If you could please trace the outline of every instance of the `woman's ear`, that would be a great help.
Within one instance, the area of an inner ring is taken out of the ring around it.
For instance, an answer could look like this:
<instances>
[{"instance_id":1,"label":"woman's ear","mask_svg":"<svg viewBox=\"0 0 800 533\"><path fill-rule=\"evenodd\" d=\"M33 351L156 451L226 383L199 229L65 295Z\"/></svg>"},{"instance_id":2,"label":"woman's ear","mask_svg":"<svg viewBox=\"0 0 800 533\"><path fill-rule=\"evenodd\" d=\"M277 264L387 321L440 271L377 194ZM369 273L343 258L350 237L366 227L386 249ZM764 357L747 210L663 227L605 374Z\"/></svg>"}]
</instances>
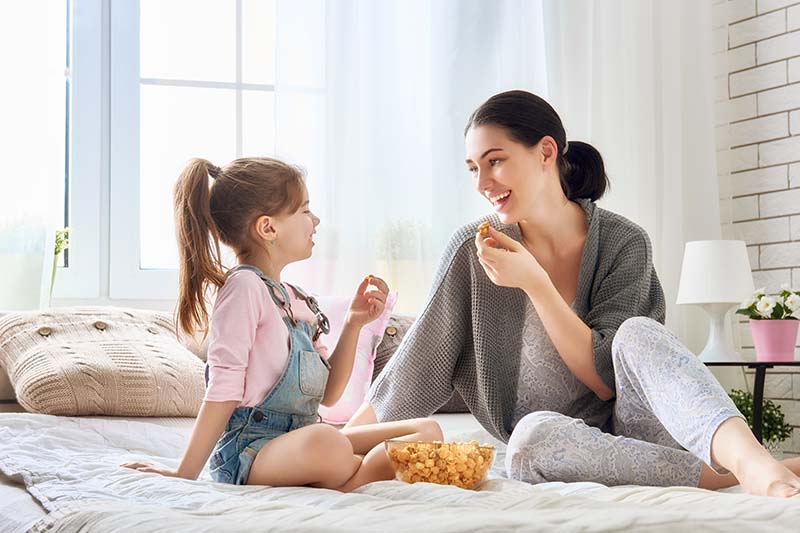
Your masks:
<instances>
[{"instance_id":1,"label":"woman's ear","mask_svg":"<svg viewBox=\"0 0 800 533\"><path fill-rule=\"evenodd\" d=\"M539 143L541 151L542 163L546 165L550 163L556 163L558 152L558 148L554 139L550 136L543 136Z\"/></svg>"},{"instance_id":2,"label":"woman's ear","mask_svg":"<svg viewBox=\"0 0 800 533\"><path fill-rule=\"evenodd\" d=\"M277 233L274 224L274 219L267 215L262 215L257 218L253 226L253 231L258 241L272 243L277 239Z\"/></svg>"}]
</instances>

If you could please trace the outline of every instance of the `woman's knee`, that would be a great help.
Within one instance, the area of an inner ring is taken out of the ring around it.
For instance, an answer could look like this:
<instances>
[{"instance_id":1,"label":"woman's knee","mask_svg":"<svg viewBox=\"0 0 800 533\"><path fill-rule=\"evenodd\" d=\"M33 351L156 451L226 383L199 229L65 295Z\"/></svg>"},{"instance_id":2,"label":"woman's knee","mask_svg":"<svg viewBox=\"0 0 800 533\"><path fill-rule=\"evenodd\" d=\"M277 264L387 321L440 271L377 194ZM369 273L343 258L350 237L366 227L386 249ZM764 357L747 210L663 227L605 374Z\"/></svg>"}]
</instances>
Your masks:
<instances>
[{"instance_id":1,"label":"woman's knee","mask_svg":"<svg viewBox=\"0 0 800 533\"><path fill-rule=\"evenodd\" d=\"M630 347L640 345L643 339L652 338L659 336L666 332L665 327L658 322L648 317L639 316L626 319L619 327L616 332L612 344L612 356L618 357L631 352Z\"/></svg>"},{"instance_id":2,"label":"woman's knee","mask_svg":"<svg viewBox=\"0 0 800 533\"><path fill-rule=\"evenodd\" d=\"M559 413L547 411L537 411L529 414L522 418L514 429L509 439L506 451L505 468L509 478L524 481L530 483L539 483L553 480L556 474L543 468L543 463L539 460L550 454L545 443L551 440L552 436L573 422L574 419Z\"/></svg>"}]
</instances>

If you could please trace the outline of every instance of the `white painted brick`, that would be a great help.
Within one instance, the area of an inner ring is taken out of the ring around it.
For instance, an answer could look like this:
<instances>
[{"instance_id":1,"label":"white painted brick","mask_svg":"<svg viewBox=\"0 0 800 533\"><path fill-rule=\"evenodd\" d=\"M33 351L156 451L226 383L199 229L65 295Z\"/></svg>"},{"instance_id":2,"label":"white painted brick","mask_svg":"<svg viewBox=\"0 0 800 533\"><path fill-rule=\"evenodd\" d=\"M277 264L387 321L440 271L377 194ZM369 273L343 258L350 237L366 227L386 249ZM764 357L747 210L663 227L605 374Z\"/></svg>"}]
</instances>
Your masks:
<instances>
[{"instance_id":1,"label":"white painted brick","mask_svg":"<svg viewBox=\"0 0 800 533\"><path fill-rule=\"evenodd\" d=\"M800 161L800 136L796 136L761 144L759 146L759 162L761 166L773 165Z\"/></svg>"},{"instance_id":2,"label":"white painted brick","mask_svg":"<svg viewBox=\"0 0 800 533\"><path fill-rule=\"evenodd\" d=\"M712 53L718 53L725 52L728 47L728 28L727 26L712 28Z\"/></svg>"},{"instance_id":3,"label":"white painted brick","mask_svg":"<svg viewBox=\"0 0 800 533\"><path fill-rule=\"evenodd\" d=\"M751 329L749 323L749 319L745 318L745 322L744 322L738 324L739 338L741 339L741 345L744 347L753 347L753 343ZM744 350L741 354L745 355Z\"/></svg>"},{"instance_id":4,"label":"white painted brick","mask_svg":"<svg viewBox=\"0 0 800 533\"><path fill-rule=\"evenodd\" d=\"M768 63L795 56L800 54L800 31L796 31L758 42L756 48L757 62L760 64Z\"/></svg>"},{"instance_id":5,"label":"white painted brick","mask_svg":"<svg viewBox=\"0 0 800 533\"><path fill-rule=\"evenodd\" d=\"M782 8L797 2L797 0L758 0L757 5L758 10L758 14L762 14L766 12L771 11Z\"/></svg>"},{"instance_id":6,"label":"white painted brick","mask_svg":"<svg viewBox=\"0 0 800 533\"><path fill-rule=\"evenodd\" d=\"M800 287L800 269L793 269L792 272L792 279L791 283L792 287L796 288ZM800 398L800 395L797 396Z\"/></svg>"},{"instance_id":7,"label":"white painted brick","mask_svg":"<svg viewBox=\"0 0 800 533\"><path fill-rule=\"evenodd\" d=\"M753 278L754 286L757 288L765 287L768 293L777 293L782 285L786 283L791 283L791 269L781 269L779 270L765 270L753 272Z\"/></svg>"},{"instance_id":8,"label":"white painted brick","mask_svg":"<svg viewBox=\"0 0 800 533\"><path fill-rule=\"evenodd\" d=\"M793 397L796 399L800 399L800 375L795 374L794 376L793 374Z\"/></svg>"},{"instance_id":9,"label":"white painted brick","mask_svg":"<svg viewBox=\"0 0 800 533\"><path fill-rule=\"evenodd\" d=\"M790 236L791 240L796 241L800 241L800 216L792 216L790 220Z\"/></svg>"},{"instance_id":10,"label":"white painted brick","mask_svg":"<svg viewBox=\"0 0 800 533\"><path fill-rule=\"evenodd\" d=\"M731 130L730 126L726 124L726 125L715 127L715 149L718 151L729 149L731 145Z\"/></svg>"},{"instance_id":11,"label":"white painted brick","mask_svg":"<svg viewBox=\"0 0 800 533\"><path fill-rule=\"evenodd\" d=\"M792 135L796 135L800 134L800 110L797 110L790 113L790 117L789 121L790 123L790 131Z\"/></svg>"},{"instance_id":12,"label":"white painted brick","mask_svg":"<svg viewBox=\"0 0 800 533\"><path fill-rule=\"evenodd\" d=\"M749 19L729 26L729 44L731 48L761 40L777 35L786 31L786 18L784 12L780 11Z\"/></svg>"},{"instance_id":13,"label":"white painted brick","mask_svg":"<svg viewBox=\"0 0 800 533\"><path fill-rule=\"evenodd\" d=\"M790 31L800 29L800 5L796 5L791 7L787 10L787 30Z\"/></svg>"},{"instance_id":14,"label":"white painted brick","mask_svg":"<svg viewBox=\"0 0 800 533\"><path fill-rule=\"evenodd\" d=\"M788 127L788 121L785 113L757 118L736 123L730 125L730 140L731 146L737 146L773 140L783 138L789 136Z\"/></svg>"},{"instance_id":15,"label":"white painted brick","mask_svg":"<svg viewBox=\"0 0 800 533\"><path fill-rule=\"evenodd\" d=\"M760 250L759 246L747 246L747 250L749 261L751 266L751 270L755 271L760 268Z\"/></svg>"},{"instance_id":16,"label":"white painted brick","mask_svg":"<svg viewBox=\"0 0 800 533\"><path fill-rule=\"evenodd\" d=\"M785 422L794 426L800 425L800 400L775 400L776 404L780 405L784 415Z\"/></svg>"},{"instance_id":17,"label":"white painted brick","mask_svg":"<svg viewBox=\"0 0 800 533\"><path fill-rule=\"evenodd\" d=\"M733 221L753 220L759 217L758 208L758 200L757 196L747 196L739 198L733 198L731 205L731 217ZM797 222L800 226L800 221Z\"/></svg>"},{"instance_id":18,"label":"white painted brick","mask_svg":"<svg viewBox=\"0 0 800 533\"><path fill-rule=\"evenodd\" d=\"M800 83L796 83L765 91L758 93L758 111L760 115L765 115L787 110L800 108Z\"/></svg>"},{"instance_id":19,"label":"white painted brick","mask_svg":"<svg viewBox=\"0 0 800 533\"><path fill-rule=\"evenodd\" d=\"M793 427L792 432L792 436L781 444L783 444L783 458L786 459L800 455L800 428L796 427Z\"/></svg>"},{"instance_id":20,"label":"white painted brick","mask_svg":"<svg viewBox=\"0 0 800 533\"><path fill-rule=\"evenodd\" d=\"M756 65L755 52L755 44L748 45L727 51L727 60L728 72L734 72L755 66Z\"/></svg>"},{"instance_id":21,"label":"white painted brick","mask_svg":"<svg viewBox=\"0 0 800 533\"><path fill-rule=\"evenodd\" d=\"M800 187L800 163L794 163L789 166L789 173L790 187L795 188Z\"/></svg>"},{"instance_id":22,"label":"white painted brick","mask_svg":"<svg viewBox=\"0 0 800 533\"><path fill-rule=\"evenodd\" d=\"M725 150L717 151L716 153L717 167L717 171L719 176L727 176L730 172L730 151L726 149ZM730 195L729 193L724 196L729 197ZM720 187L722 191L722 184Z\"/></svg>"},{"instance_id":23,"label":"white painted brick","mask_svg":"<svg viewBox=\"0 0 800 533\"><path fill-rule=\"evenodd\" d=\"M748 244L756 244L782 242L788 241L790 233L789 226L789 218L782 217L771 219L737 223L733 224L735 239L739 240L743 240ZM790 273L787 270L787 280Z\"/></svg>"},{"instance_id":24,"label":"white painted brick","mask_svg":"<svg viewBox=\"0 0 800 533\"><path fill-rule=\"evenodd\" d=\"M792 83L800 81L800 58L789 59L788 70L788 82Z\"/></svg>"},{"instance_id":25,"label":"white painted brick","mask_svg":"<svg viewBox=\"0 0 800 533\"><path fill-rule=\"evenodd\" d=\"M787 76L786 65L782 63L774 63L732 74L729 81L730 85L730 95L734 97L767 89L779 86L786 84Z\"/></svg>"},{"instance_id":26,"label":"white painted brick","mask_svg":"<svg viewBox=\"0 0 800 533\"><path fill-rule=\"evenodd\" d=\"M740 148L734 149L729 152L731 172L746 170L756 168L758 165L758 148L755 146L747 146Z\"/></svg>"},{"instance_id":27,"label":"white painted brick","mask_svg":"<svg viewBox=\"0 0 800 533\"><path fill-rule=\"evenodd\" d=\"M712 28L726 27L728 23L728 9L726 3L715 3L712 7Z\"/></svg>"},{"instance_id":28,"label":"white painted brick","mask_svg":"<svg viewBox=\"0 0 800 533\"><path fill-rule=\"evenodd\" d=\"M731 121L731 106L729 101L716 101L714 105L714 127L724 126ZM745 118L752 118L750 117L742 117Z\"/></svg>"},{"instance_id":29,"label":"white painted brick","mask_svg":"<svg viewBox=\"0 0 800 533\"><path fill-rule=\"evenodd\" d=\"M732 0L727 3L727 20L729 24L748 18L752 17L756 15L756 4L755 0Z\"/></svg>"},{"instance_id":30,"label":"white painted brick","mask_svg":"<svg viewBox=\"0 0 800 533\"><path fill-rule=\"evenodd\" d=\"M792 374L777 374L775 368L765 375L764 390L764 397L772 399L794 399L793 392ZM751 374L746 375L748 390L752 391L754 387L755 375Z\"/></svg>"},{"instance_id":31,"label":"white painted brick","mask_svg":"<svg viewBox=\"0 0 800 533\"><path fill-rule=\"evenodd\" d=\"M787 166L776 166L745 172L737 173L731 175L731 188L732 196L741 196L756 193L760 193L784 189L787 187Z\"/></svg>"},{"instance_id":32,"label":"white painted brick","mask_svg":"<svg viewBox=\"0 0 800 533\"><path fill-rule=\"evenodd\" d=\"M760 195L760 213L762 217L768 217L795 214L800 213L800 189L788 189L788 190ZM800 265L800 256L798 256L798 261L795 265Z\"/></svg>"},{"instance_id":33,"label":"white painted brick","mask_svg":"<svg viewBox=\"0 0 800 533\"><path fill-rule=\"evenodd\" d=\"M786 268L795 266L800 264L800 242L766 245L761 246L760 263L762 268Z\"/></svg>"}]
</instances>

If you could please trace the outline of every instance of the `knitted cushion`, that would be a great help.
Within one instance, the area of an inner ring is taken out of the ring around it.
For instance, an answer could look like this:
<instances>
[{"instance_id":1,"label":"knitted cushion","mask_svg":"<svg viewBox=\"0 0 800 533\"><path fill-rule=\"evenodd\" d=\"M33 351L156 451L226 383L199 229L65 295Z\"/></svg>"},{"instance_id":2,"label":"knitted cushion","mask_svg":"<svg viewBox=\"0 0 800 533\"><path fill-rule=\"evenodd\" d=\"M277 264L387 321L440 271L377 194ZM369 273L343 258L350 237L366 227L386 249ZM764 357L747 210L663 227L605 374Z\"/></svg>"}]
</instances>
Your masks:
<instances>
[{"instance_id":1,"label":"knitted cushion","mask_svg":"<svg viewBox=\"0 0 800 533\"><path fill-rule=\"evenodd\" d=\"M374 381L383 369L397 349L408 330L415 321L415 317L403 315L391 315L388 322L383 339L376 352L372 380ZM470 413L469 409L458 392L454 392L448 401L435 412L439 413Z\"/></svg>"},{"instance_id":2,"label":"knitted cushion","mask_svg":"<svg viewBox=\"0 0 800 533\"><path fill-rule=\"evenodd\" d=\"M55 415L196 416L204 395L203 363L177 341L172 316L160 312L108 307L82 307L78 308L55 308L42 311L9 314L0 319L0 366L7 371L19 402L28 411Z\"/></svg>"}]
</instances>

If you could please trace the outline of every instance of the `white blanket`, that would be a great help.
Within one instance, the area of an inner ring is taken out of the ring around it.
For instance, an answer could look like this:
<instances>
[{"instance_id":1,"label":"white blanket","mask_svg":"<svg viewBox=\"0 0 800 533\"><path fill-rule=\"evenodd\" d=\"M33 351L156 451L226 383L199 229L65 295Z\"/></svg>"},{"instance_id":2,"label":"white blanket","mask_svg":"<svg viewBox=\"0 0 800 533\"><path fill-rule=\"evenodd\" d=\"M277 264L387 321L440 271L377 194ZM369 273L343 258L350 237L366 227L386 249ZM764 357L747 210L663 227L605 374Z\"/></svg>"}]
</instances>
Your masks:
<instances>
[{"instance_id":1,"label":"white blanket","mask_svg":"<svg viewBox=\"0 0 800 533\"><path fill-rule=\"evenodd\" d=\"M206 472L196 482L136 472L117 466L124 461L149 460L175 467L187 441L188 429L124 420L81 419L28 414L0 414L0 470L9 477L23 480L28 490L50 513L33 528L38 531L210 531L251 530L430 531L484 531L488 530L565 531L673 531L694 528L704 531L797 531L800 523L800 499L781 500L684 488L608 487L591 483L530 485L501 478L502 452L488 479L475 491L428 484L409 485L398 481L376 482L347 495L330 490L299 488L238 487L211 482ZM485 432L459 436L493 442Z\"/></svg>"}]
</instances>

